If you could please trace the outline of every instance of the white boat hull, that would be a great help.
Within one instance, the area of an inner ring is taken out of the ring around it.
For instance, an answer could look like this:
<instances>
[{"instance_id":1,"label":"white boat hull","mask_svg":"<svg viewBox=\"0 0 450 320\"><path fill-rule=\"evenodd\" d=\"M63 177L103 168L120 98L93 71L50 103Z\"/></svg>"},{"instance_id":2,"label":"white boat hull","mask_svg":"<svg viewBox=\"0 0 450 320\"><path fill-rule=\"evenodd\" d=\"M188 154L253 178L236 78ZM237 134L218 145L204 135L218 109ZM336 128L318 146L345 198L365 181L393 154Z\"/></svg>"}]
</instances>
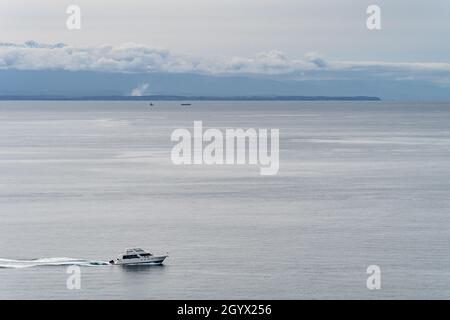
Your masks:
<instances>
[{"instance_id":1,"label":"white boat hull","mask_svg":"<svg viewBox=\"0 0 450 320\"><path fill-rule=\"evenodd\" d=\"M119 265L161 265L163 262L167 257L168 256L152 256L148 257L143 257L132 259L126 259L128 260L120 259L116 259L112 261L112 264Z\"/></svg>"}]
</instances>

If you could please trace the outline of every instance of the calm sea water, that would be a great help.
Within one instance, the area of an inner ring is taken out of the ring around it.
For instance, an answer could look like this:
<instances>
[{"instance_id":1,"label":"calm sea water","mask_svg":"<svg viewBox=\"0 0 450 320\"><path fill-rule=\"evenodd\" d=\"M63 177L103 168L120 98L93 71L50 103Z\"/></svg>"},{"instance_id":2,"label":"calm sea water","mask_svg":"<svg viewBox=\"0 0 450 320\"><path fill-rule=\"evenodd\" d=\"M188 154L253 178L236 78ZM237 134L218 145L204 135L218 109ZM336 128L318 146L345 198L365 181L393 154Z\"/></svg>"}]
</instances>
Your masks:
<instances>
[{"instance_id":1,"label":"calm sea water","mask_svg":"<svg viewBox=\"0 0 450 320\"><path fill-rule=\"evenodd\" d=\"M0 102L0 267L0 298L51 299L175 299L237 298L241 299L450 298L450 104L429 103L345 102L194 102L191 107L181 107L177 102L157 102L153 108L142 102ZM277 176L260 176L258 166L174 166L170 159L170 134L176 128L192 128L194 120L201 120L206 127L280 128L280 170ZM169 252L170 256L163 267L125 268L114 266L81 266L81 290L66 289L67 272L66 258L108 261L130 246L140 246L156 253ZM381 290L371 291L366 288L366 267L377 264L381 269Z\"/></svg>"}]
</instances>

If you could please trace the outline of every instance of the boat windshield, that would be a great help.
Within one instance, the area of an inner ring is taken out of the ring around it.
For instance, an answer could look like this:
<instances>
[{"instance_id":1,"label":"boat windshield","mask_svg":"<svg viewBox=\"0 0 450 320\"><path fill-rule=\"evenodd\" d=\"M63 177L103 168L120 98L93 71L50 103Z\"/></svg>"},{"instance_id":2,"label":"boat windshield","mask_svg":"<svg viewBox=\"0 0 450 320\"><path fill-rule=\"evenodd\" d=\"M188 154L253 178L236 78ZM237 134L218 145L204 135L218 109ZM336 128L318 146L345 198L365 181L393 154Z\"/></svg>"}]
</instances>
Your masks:
<instances>
[{"instance_id":1,"label":"boat windshield","mask_svg":"<svg viewBox=\"0 0 450 320\"><path fill-rule=\"evenodd\" d=\"M135 255L125 255L124 254L123 259L132 259L139 258L139 256Z\"/></svg>"},{"instance_id":2,"label":"boat windshield","mask_svg":"<svg viewBox=\"0 0 450 320\"><path fill-rule=\"evenodd\" d=\"M140 256L143 257L152 256L152 254L148 253L141 253Z\"/></svg>"}]
</instances>

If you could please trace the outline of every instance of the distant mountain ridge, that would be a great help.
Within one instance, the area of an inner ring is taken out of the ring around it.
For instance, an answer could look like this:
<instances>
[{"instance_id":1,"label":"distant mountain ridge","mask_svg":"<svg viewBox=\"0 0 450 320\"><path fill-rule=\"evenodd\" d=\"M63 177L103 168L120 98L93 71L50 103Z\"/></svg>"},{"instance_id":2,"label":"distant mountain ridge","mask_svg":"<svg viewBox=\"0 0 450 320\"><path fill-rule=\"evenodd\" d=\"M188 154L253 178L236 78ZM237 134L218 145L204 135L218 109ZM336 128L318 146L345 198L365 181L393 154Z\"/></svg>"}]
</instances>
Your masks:
<instances>
[{"instance_id":1,"label":"distant mountain ridge","mask_svg":"<svg viewBox=\"0 0 450 320\"><path fill-rule=\"evenodd\" d=\"M450 88L445 86L421 80L392 80L368 78L352 79L311 79L305 80L275 79L268 76L246 75L221 75L178 73L117 73L82 71L48 70L0 70L0 99L29 100L33 99L50 100L120 100L158 100L269 100L377 100L450 101Z\"/></svg>"},{"instance_id":2,"label":"distant mountain ridge","mask_svg":"<svg viewBox=\"0 0 450 320\"><path fill-rule=\"evenodd\" d=\"M151 95L147 96L96 96L78 97L56 96L0 96L0 100L5 101L57 101L381 101L380 97L360 96L230 96L226 97L214 96L182 96L160 95Z\"/></svg>"}]
</instances>

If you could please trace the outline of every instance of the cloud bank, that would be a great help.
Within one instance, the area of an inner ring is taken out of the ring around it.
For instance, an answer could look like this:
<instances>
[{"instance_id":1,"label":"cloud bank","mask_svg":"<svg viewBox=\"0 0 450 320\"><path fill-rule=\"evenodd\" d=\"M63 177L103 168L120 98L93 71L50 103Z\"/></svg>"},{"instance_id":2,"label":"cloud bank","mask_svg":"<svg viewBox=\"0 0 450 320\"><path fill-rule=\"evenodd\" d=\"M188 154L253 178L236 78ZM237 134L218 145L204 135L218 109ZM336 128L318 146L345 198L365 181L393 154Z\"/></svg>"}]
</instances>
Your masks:
<instances>
[{"instance_id":1,"label":"cloud bank","mask_svg":"<svg viewBox=\"0 0 450 320\"><path fill-rule=\"evenodd\" d=\"M173 54L168 50L140 44L130 43L114 46L110 45L92 46L72 46L61 43L53 44L42 44L31 40L23 44L0 43L0 70L49 70L88 71L122 73L151 73L156 72L179 73L192 73L216 75L225 74L246 74L277 77L296 80L366 79L368 78L396 80L400 81L417 80L429 81L442 86L450 86L450 63L391 62L375 61L328 61L318 52L309 52L299 58L288 58L282 52L275 50L260 53L252 57L222 57L212 60ZM136 88L136 95L141 92L143 88Z\"/></svg>"}]
</instances>

